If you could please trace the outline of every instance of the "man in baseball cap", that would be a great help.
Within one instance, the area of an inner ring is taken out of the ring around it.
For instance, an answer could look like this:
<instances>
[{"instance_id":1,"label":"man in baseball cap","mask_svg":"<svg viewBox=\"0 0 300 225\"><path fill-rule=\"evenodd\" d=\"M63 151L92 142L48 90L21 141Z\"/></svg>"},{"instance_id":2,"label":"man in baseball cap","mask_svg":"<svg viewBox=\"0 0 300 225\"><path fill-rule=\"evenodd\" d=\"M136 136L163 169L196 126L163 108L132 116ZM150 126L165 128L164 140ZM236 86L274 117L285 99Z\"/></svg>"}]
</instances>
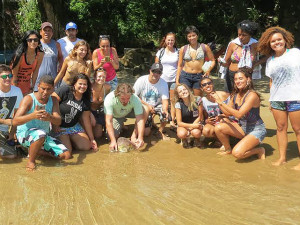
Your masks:
<instances>
[{"instance_id":1,"label":"man in baseball cap","mask_svg":"<svg viewBox=\"0 0 300 225\"><path fill-rule=\"evenodd\" d=\"M70 22L66 24L65 30L66 36L62 38L59 39L58 42L61 46L63 58L64 59L67 57L74 47L77 42L81 40L82 39L77 38L77 36L76 36L78 32L77 26L74 22Z\"/></svg>"}]
</instances>

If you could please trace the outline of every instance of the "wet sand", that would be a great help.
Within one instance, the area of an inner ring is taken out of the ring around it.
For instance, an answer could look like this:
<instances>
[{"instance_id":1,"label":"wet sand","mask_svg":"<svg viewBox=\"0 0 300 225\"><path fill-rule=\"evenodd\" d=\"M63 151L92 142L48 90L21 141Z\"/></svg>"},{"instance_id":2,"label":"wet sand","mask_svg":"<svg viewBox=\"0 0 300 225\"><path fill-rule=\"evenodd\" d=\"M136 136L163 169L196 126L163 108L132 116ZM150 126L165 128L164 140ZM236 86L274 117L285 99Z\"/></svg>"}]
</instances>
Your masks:
<instances>
[{"instance_id":1,"label":"wet sand","mask_svg":"<svg viewBox=\"0 0 300 225\"><path fill-rule=\"evenodd\" d=\"M115 153L108 153L108 142L101 138L98 153L75 152L73 159L64 162L42 158L37 161L37 171L31 173L25 171L26 159L8 160L0 160L1 191L0 224L130 224L264 224L299 224L300 218L300 173L289 169L299 162L295 136L289 126L288 163L280 167L275 167L270 164L278 158L276 138L276 127L272 116L268 109L268 81L265 79L256 83L264 98L263 105L261 111L262 117L266 124L268 132L263 144L266 149L266 160L259 160L255 157L244 160L237 160L231 156L220 156L216 154L219 150L210 148L204 149L183 149L181 145L175 143L175 133L166 128L167 134L171 137L171 141L160 141L153 135L146 139L145 152ZM151 145L151 141L157 141L156 145ZM131 130L133 125L128 125Z\"/></svg>"}]
</instances>

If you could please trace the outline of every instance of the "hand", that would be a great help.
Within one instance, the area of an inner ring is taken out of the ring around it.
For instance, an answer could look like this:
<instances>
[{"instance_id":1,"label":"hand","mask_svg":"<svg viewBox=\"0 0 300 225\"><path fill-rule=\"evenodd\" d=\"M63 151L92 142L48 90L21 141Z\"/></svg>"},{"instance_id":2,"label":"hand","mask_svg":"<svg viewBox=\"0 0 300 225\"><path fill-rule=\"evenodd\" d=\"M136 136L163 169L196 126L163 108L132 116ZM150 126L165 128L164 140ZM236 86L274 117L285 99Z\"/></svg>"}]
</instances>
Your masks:
<instances>
[{"instance_id":1,"label":"hand","mask_svg":"<svg viewBox=\"0 0 300 225\"><path fill-rule=\"evenodd\" d=\"M135 144L137 149L141 148L144 144L144 140L139 138L137 139L136 139L135 143L133 144Z\"/></svg>"},{"instance_id":2,"label":"hand","mask_svg":"<svg viewBox=\"0 0 300 225\"><path fill-rule=\"evenodd\" d=\"M44 110L42 111L44 111L40 119L40 120L45 121L50 121L51 119L51 114L50 114Z\"/></svg>"},{"instance_id":3,"label":"hand","mask_svg":"<svg viewBox=\"0 0 300 225\"><path fill-rule=\"evenodd\" d=\"M92 62L93 64L92 60L87 60L86 63L87 67L91 68L92 66Z\"/></svg>"},{"instance_id":4,"label":"hand","mask_svg":"<svg viewBox=\"0 0 300 225\"><path fill-rule=\"evenodd\" d=\"M220 98L217 94L216 92L212 92L211 94L210 92L210 96L219 104L221 102L222 102Z\"/></svg>"},{"instance_id":5,"label":"hand","mask_svg":"<svg viewBox=\"0 0 300 225\"><path fill-rule=\"evenodd\" d=\"M92 150L96 152L97 150L98 152L98 149L97 144L95 140L91 140L91 144Z\"/></svg>"},{"instance_id":6,"label":"hand","mask_svg":"<svg viewBox=\"0 0 300 225\"><path fill-rule=\"evenodd\" d=\"M210 71L206 71L203 75L202 77L204 78L208 78L210 74Z\"/></svg>"},{"instance_id":7,"label":"hand","mask_svg":"<svg viewBox=\"0 0 300 225\"><path fill-rule=\"evenodd\" d=\"M165 121L168 121L169 115L168 111L165 111L161 113L164 115Z\"/></svg>"},{"instance_id":8,"label":"hand","mask_svg":"<svg viewBox=\"0 0 300 225\"><path fill-rule=\"evenodd\" d=\"M193 123L193 129L202 129L202 124L198 123Z\"/></svg>"},{"instance_id":9,"label":"hand","mask_svg":"<svg viewBox=\"0 0 300 225\"><path fill-rule=\"evenodd\" d=\"M155 114L155 110L153 106L149 104L147 106L149 110L150 113Z\"/></svg>"},{"instance_id":10,"label":"hand","mask_svg":"<svg viewBox=\"0 0 300 225\"><path fill-rule=\"evenodd\" d=\"M109 150L112 152L117 152L118 150L117 142L115 141L113 142L111 142L109 146Z\"/></svg>"},{"instance_id":11,"label":"hand","mask_svg":"<svg viewBox=\"0 0 300 225\"><path fill-rule=\"evenodd\" d=\"M206 124L215 125L216 121L216 117L208 117L205 121Z\"/></svg>"},{"instance_id":12,"label":"hand","mask_svg":"<svg viewBox=\"0 0 300 225\"><path fill-rule=\"evenodd\" d=\"M46 114L46 110L40 110L39 111L38 106L36 106L34 111L32 113L34 117L34 119L36 119L41 120L41 119L44 114L45 112Z\"/></svg>"}]
</instances>

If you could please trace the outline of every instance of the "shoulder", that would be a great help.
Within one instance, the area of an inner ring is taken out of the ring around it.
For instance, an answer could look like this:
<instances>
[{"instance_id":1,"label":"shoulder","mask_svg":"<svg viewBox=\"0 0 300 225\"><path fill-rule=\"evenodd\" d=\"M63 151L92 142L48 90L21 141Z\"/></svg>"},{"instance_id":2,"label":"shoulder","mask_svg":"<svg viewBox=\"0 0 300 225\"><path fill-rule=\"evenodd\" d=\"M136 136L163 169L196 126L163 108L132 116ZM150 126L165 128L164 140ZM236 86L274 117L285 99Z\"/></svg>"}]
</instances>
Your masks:
<instances>
[{"instance_id":1,"label":"shoulder","mask_svg":"<svg viewBox=\"0 0 300 225\"><path fill-rule=\"evenodd\" d=\"M112 52L117 53L117 50L113 47L111 47Z\"/></svg>"},{"instance_id":2,"label":"shoulder","mask_svg":"<svg viewBox=\"0 0 300 225\"><path fill-rule=\"evenodd\" d=\"M259 99L259 97L258 93L257 93L253 90L251 90L248 95L247 94L246 100L249 99L253 99L254 100Z\"/></svg>"},{"instance_id":3,"label":"shoulder","mask_svg":"<svg viewBox=\"0 0 300 225\"><path fill-rule=\"evenodd\" d=\"M22 92L20 88L16 86L12 85L11 86L11 92L15 95L19 95L21 93L22 95Z\"/></svg>"},{"instance_id":4,"label":"shoulder","mask_svg":"<svg viewBox=\"0 0 300 225\"><path fill-rule=\"evenodd\" d=\"M21 103L19 109L21 106L26 107L32 104L33 100L31 96L30 95L26 95L23 99L22 101L22 105Z\"/></svg>"},{"instance_id":5,"label":"shoulder","mask_svg":"<svg viewBox=\"0 0 300 225\"><path fill-rule=\"evenodd\" d=\"M175 108L180 109L181 109L181 106L179 101L175 103Z\"/></svg>"},{"instance_id":6,"label":"shoulder","mask_svg":"<svg viewBox=\"0 0 300 225\"><path fill-rule=\"evenodd\" d=\"M217 94L222 97L222 100L226 100L230 94L224 91L216 91Z\"/></svg>"}]
</instances>

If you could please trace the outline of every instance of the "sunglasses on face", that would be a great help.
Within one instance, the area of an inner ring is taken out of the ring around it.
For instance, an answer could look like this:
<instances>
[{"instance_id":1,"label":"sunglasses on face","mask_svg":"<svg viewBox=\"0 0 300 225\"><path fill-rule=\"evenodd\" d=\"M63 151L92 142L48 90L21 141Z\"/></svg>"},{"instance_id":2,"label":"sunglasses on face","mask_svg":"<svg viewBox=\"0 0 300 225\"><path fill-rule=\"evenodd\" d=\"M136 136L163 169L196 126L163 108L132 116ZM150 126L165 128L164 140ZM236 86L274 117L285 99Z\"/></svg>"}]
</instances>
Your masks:
<instances>
[{"instance_id":1,"label":"sunglasses on face","mask_svg":"<svg viewBox=\"0 0 300 225\"><path fill-rule=\"evenodd\" d=\"M29 38L28 37L27 42L38 42L40 40L37 38Z\"/></svg>"},{"instance_id":2,"label":"sunglasses on face","mask_svg":"<svg viewBox=\"0 0 300 225\"><path fill-rule=\"evenodd\" d=\"M212 81L210 81L206 83L202 83L201 86L202 87L204 87L208 85L212 85Z\"/></svg>"},{"instance_id":3,"label":"sunglasses on face","mask_svg":"<svg viewBox=\"0 0 300 225\"><path fill-rule=\"evenodd\" d=\"M0 77L3 79L12 78L14 76L11 74L7 74L9 75L1 75Z\"/></svg>"}]
</instances>

